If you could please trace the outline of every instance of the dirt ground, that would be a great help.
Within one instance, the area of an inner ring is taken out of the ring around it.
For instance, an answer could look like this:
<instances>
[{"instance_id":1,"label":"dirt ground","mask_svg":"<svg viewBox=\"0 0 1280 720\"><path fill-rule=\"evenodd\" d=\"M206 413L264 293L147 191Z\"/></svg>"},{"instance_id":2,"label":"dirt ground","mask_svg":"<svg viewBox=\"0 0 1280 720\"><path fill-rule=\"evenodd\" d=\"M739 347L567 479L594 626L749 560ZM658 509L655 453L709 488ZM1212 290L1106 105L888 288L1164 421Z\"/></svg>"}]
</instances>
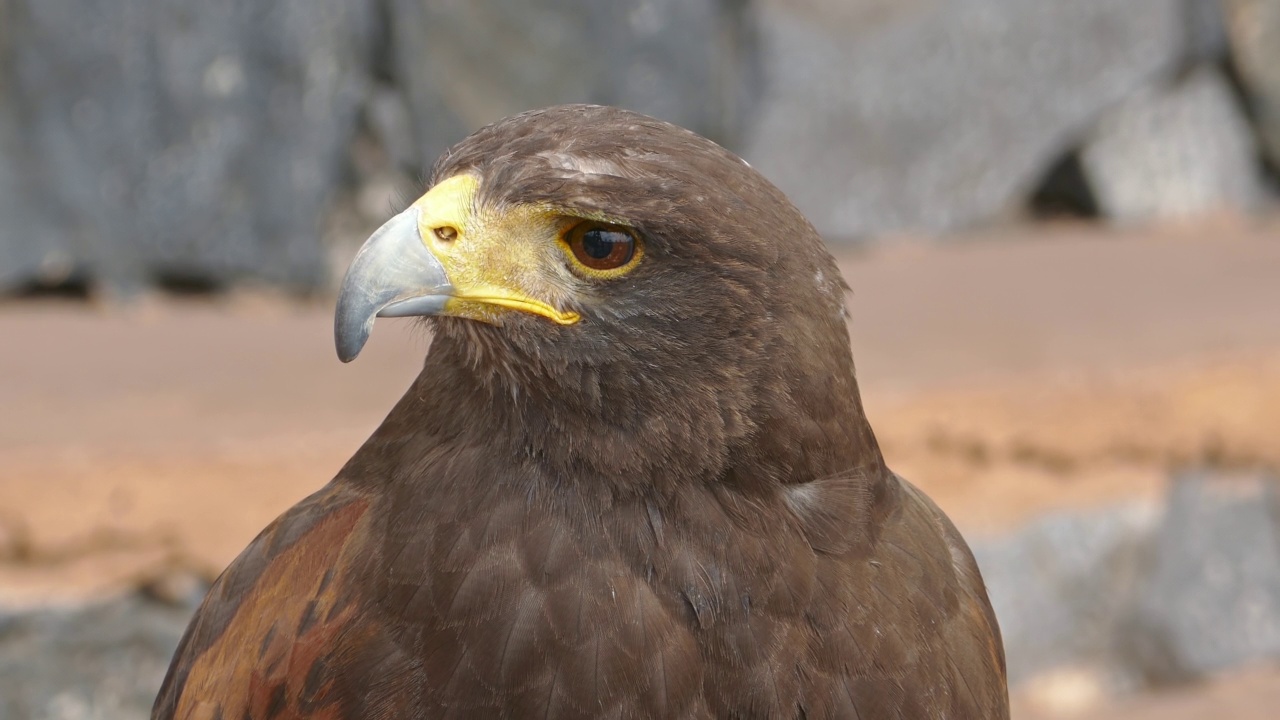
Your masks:
<instances>
[{"instance_id":1,"label":"dirt ground","mask_svg":"<svg viewBox=\"0 0 1280 720\"><path fill-rule=\"evenodd\" d=\"M1042 512L1159 496L1170 468L1195 463L1280 467L1280 220L1178 228L1142 233L1071 225L1012 229L938 244L921 241L841 257L851 287L851 331L867 410L892 466L931 493L971 536L999 532ZM147 298L124 308L49 299L0 305L0 605L37 604L91 596L177 573L216 574L273 516L332 477L410 382L430 341L411 321L380 321L364 354L348 367L338 363L332 347L330 302L301 303L243 291L218 301ZM1202 717L1185 710L1223 695L1256 697L1255 709L1275 708L1280 674L1261 670L1168 697L1141 698L1114 710L1113 717ZM1022 718L1048 717L1025 703ZM1245 710L1221 717L1262 718Z\"/></svg>"}]
</instances>

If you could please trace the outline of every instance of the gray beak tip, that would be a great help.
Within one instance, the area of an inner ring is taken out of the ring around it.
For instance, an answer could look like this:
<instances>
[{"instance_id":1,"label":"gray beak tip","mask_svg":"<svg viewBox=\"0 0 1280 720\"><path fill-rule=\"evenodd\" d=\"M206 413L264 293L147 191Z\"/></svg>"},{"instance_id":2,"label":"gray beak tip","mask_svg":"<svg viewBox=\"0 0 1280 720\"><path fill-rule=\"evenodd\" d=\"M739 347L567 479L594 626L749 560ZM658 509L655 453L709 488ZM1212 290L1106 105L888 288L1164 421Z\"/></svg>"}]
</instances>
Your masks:
<instances>
[{"instance_id":1,"label":"gray beak tip","mask_svg":"<svg viewBox=\"0 0 1280 720\"><path fill-rule=\"evenodd\" d=\"M349 363L357 357L366 343L371 331L373 317L361 318L350 313L343 313L340 308L335 319L334 335L336 352L340 361L344 363Z\"/></svg>"}]
</instances>

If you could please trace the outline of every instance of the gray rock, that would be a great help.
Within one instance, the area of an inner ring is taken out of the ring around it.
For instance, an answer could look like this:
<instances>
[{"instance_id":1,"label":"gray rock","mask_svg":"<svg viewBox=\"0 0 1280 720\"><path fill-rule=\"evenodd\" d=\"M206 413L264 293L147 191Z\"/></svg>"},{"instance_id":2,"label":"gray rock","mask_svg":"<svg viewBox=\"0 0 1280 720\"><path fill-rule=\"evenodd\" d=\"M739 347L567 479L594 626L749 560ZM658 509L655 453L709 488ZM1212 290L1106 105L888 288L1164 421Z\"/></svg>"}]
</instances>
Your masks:
<instances>
[{"instance_id":1,"label":"gray rock","mask_svg":"<svg viewBox=\"0 0 1280 720\"><path fill-rule=\"evenodd\" d=\"M1137 599L1132 625L1123 631L1132 641L1132 662L1154 682L1201 675L1246 662L1280 658L1280 482L1262 475L1232 477L1202 473L1186 473L1176 478L1163 524L1158 533L1151 573Z\"/></svg>"},{"instance_id":2,"label":"gray rock","mask_svg":"<svg viewBox=\"0 0 1280 720\"><path fill-rule=\"evenodd\" d=\"M1020 684L1044 674L1067 669L1088 671L1115 691L1184 683L1236 665L1280 657L1280 482L1265 476L1191 472L1176 477L1164 507L1124 506L1098 511L1047 516L1011 535L972 543L1004 636L1011 684Z\"/></svg>"},{"instance_id":3,"label":"gray rock","mask_svg":"<svg viewBox=\"0 0 1280 720\"><path fill-rule=\"evenodd\" d=\"M1280 0L1221 0L1226 10L1227 22L1234 65L1251 101L1258 128L1258 133L1271 162L1280 168Z\"/></svg>"},{"instance_id":4,"label":"gray rock","mask_svg":"<svg viewBox=\"0 0 1280 720\"><path fill-rule=\"evenodd\" d=\"M428 166L439 153L480 126L526 109L566 102L592 102L622 106L674 122L731 145L738 137L757 86L755 36L744 0L640 0L636 2L485 0L390 0L396 84L406 90L423 163Z\"/></svg>"},{"instance_id":5,"label":"gray rock","mask_svg":"<svg viewBox=\"0 0 1280 720\"><path fill-rule=\"evenodd\" d=\"M325 278L324 253L317 236L325 200L338 180L365 89L374 6L358 0L234 0L212 3L130 0L106 4L74 0L5 0L0 3L0 291L27 280L41 269L77 268L108 285L127 288L164 276L220 283L251 277L298 287L312 286Z\"/></svg>"},{"instance_id":6,"label":"gray rock","mask_svg":"<svg viewBox=\"0 0 1280 720\"><path fill-rule=\"evenodd\" d=\"M382 151L386 154L391 170L413 171L422 166L414 138L413 121L403 92L392 85L375 86L364 109L364 118Z\"/></svg>"},{"instance_id":7,"label":"gray rock","mask_svg":"<svg viewBox=\"0 0 1280 720\"><path fill-rule=\"evenodd\" d=\"M1152 531L1158 526L1159 514L1148 506L1124 506L1097 512L1050 515L1007 537L975 543L973 548L1001 626L1011 683L1020 683L1041 673L1064 667L1091 667L1120 687L1129 681L1117 658L1113 633L1118 623L1129 615L1134 591L1145 569Z\"/></svg>"},{"instance_id":8,"label":"gray rock","mask_svg":"<svg viewBox=\"0 0 1280 720\"><path fill-rule=\"evenodd\" d=\"M40 281L54 284L62 281L74 271L73 248L69 237L59 229L59 207L46 194L47 186L40 157L29 145L30 120L14 100L12 70L15 51L15 8L6 0L0 0L0 292L26 283Z\"/></svg>"},{"instance_id":9,"label":"gray rock","mask_svg":"<svg viewBox=\"0 0 1280 720\"><path fill-rule=\"evenodd\" d=\"M1227 57L1229 50L1229 42L1223 5L1223 0L1184 0L1187 29L1188 57L1193 61L1218 61Z\"/></svg>"},{"instance_id":10,"label":"gray rock","mask_svg":"<svg viewBox=\"0 0 1280 720\"><path fill-rule=\"evenodd\" d=\"M121 720L147 717L174 650L189 619L193 608L166 606L134 596L86 607L44 610L13 615L0 614L0 718L7 720Z\"/></svg>"},{"instance_id":11,"label":"gray rock","mask_svg":"<svg viewBox=\"0 0 1280 720\"><path fill-rule=\"evenodd\" d=\"M1107 108L1176 69L1188 52L1187 12L1180 0L767 0L760 4L766 87L760 115L746 147L745 157L782 187L828 237L838 239L904 229L944 230L989 219L1023 198L1054 160L1063 154Z\"/></svg>"},{"instance_id":12,"label":"gray rock","mask_svg":"<svg viewBox=\"0 0 1280 720\"><path fill-rule=\"evenodd\" d=\"M1253 134L1227 80L1216 69L1202 67L1169 89L1141 91L1103 119L1084 146L1080 160L1101 212L1116 221L1127 222L1185 218L1220 210L1243 212L1257 207L1264 195Z\"/></svg>"}]
</instances>

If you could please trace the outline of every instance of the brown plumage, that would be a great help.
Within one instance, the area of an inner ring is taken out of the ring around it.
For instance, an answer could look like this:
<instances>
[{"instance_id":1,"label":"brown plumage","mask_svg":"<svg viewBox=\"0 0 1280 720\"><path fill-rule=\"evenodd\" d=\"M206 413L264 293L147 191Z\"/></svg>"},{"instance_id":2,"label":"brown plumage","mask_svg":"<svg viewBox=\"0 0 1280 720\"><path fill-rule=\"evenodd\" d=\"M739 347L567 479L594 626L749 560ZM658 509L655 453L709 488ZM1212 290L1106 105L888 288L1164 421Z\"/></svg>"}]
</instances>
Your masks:
<instances>
[{"instance_id":1,"label":"brown plumage","mask_svg":"<svg viewBox=\"0 0 1280 720\"><path fill-rule=\"evenodd\" d=\"M482 129L447 153L434 168L432 185L464 175L459 203L446 183L416 203L408 247L427 246L452 282L416 291L430 304L448 287L452 304L402 305L403 281L394 300L339 309L339 352L362 320L365 334L373 314L432 314L433 344L420 376L380 427L331 483L269 526L219 578L187 631L155 705L153 718L862 718L1008 718L1005 666L999 632L973 557L952 524L924 495L887 469L861 406L845 322L843 281L814 229L776 188L731 153L685 130L619 109L565 105L517 116ZM614 274L586 271L557 233L579 221L631 235L642 252ZM374 250L353 266L344 298L388 278L389 266ZM543 304L494 306L497 281L502 292Z\"/></svg>"}]
</instances>

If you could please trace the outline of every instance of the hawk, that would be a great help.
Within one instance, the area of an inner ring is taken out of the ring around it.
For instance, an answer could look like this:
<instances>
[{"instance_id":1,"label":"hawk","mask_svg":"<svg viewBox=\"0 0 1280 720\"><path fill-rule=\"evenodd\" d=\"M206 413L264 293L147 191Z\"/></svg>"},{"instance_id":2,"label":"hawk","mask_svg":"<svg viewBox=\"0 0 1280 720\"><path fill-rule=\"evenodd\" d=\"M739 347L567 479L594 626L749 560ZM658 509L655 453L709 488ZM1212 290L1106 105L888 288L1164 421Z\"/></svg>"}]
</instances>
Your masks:
<instances>
[{"instance_id":1,"label":"hawk","mask_svg":"<svg viewBox=\"0 0 1280 720\"><path fill-rule=\"evenodd\" d=\"M424 316L434 338L420 375L383 422L330 483L268 526L215 582L182 640L154 707L153 718L806 718L989 720L1009 715L1004 654L996 621L974 558L954 526L927 497L887 468L861 404L846 324L845 283L816 231L780 191L733 153L684 129L610 106L567 105L529 112L483 127L437 161L426 194L375 232L355 257L341 288L334 325L338 354L346 362L358 355L377 317Z\"/></svg>"}]
</instances>

